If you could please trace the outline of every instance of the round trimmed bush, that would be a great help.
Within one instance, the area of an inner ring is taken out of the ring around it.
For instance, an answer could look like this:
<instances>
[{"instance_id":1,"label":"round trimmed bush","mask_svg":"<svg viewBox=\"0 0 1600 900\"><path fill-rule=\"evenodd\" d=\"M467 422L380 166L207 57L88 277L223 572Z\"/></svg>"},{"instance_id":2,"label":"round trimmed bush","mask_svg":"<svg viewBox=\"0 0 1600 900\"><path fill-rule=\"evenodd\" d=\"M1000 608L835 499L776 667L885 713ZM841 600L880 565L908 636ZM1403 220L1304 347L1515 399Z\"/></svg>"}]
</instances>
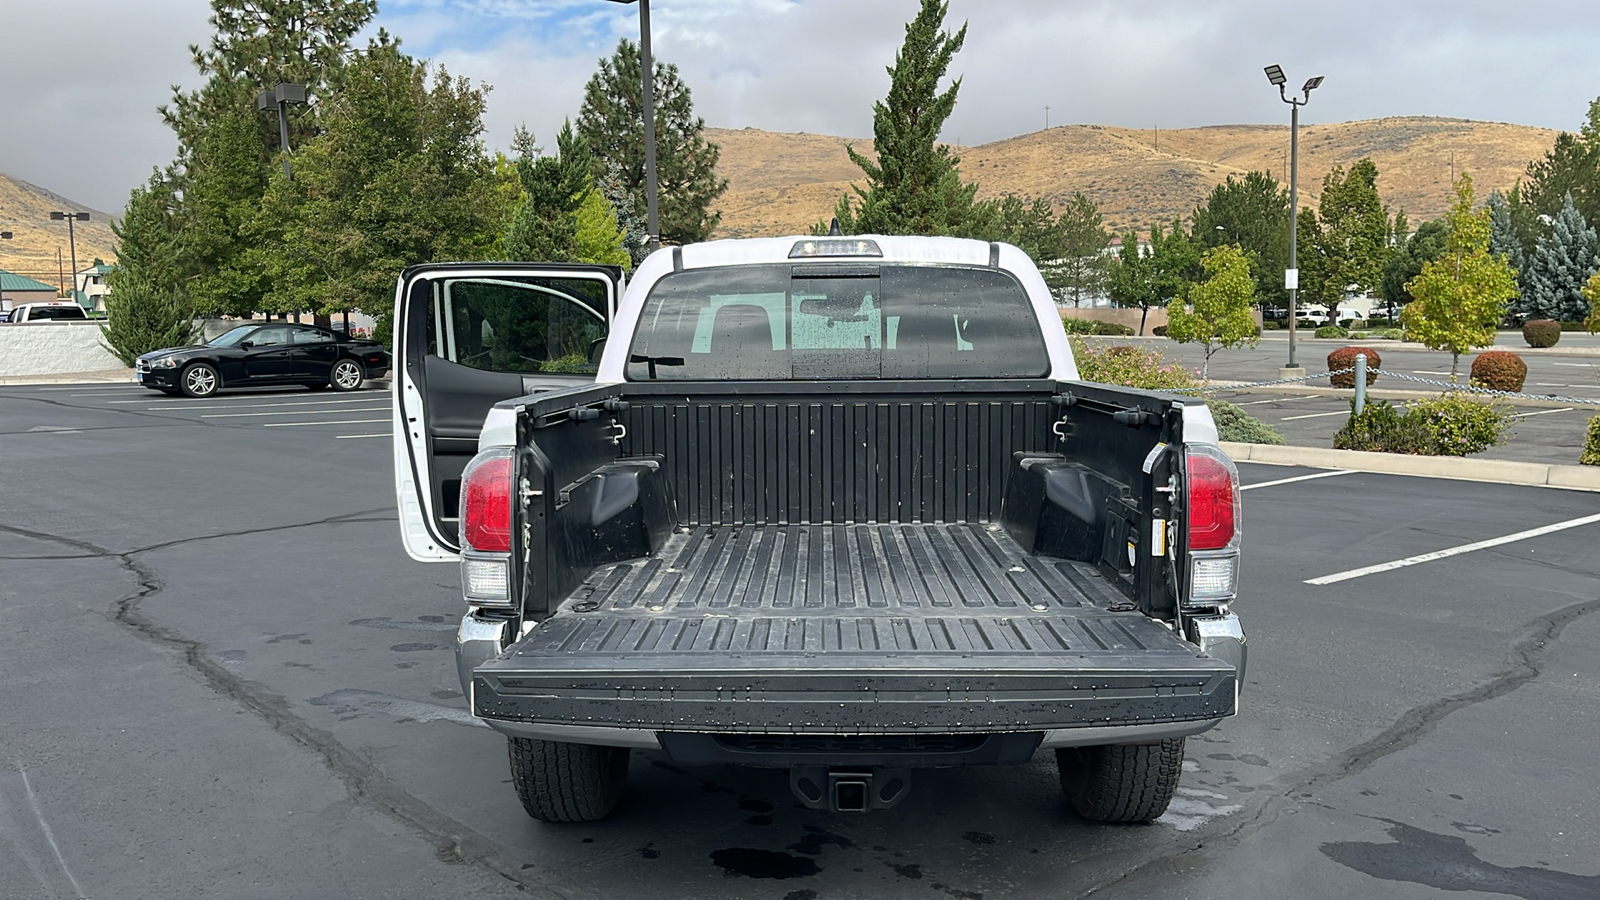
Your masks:
<instances>
[{"instance_id":1,"label":"round trimmed bush","mask_svg":"<svg viewBox=\"0 0 1600 900\"><path fill-rule=\"evenodd\" d=\"M1155 336L1166 336L1167 334L1168 326L1164 325L1159 325L1152 328L1152 334Z\"/></svg>"},{"instance_id":2,"label":"round trimmed bush","mask_svg":"<svg viewBox=\"0 0 1600 900\"><path fill-rule=\"evenodd\" d=\"M1354 368L1356 355L1364 353L1367 357L1367 385L1371 386L1377 378L1377 370L1381 365L1381 359L1378 353L1368 347L1348 346L1336 349L1326 357L1329 372ZM1355 388L1355 377L1353 371L1342 374L1330 376L1330 384L1335 387L1344 388Z\"/></svg>"},{"instance_id":3,"label":"round trimmed bush","mask_svg":"<svg viewBox=\"0 0 1600 900\"><path fill-rule=\"evenodd\" d=\"M1547 348L1556 345L1560 339L1561 331L1561 323L1548 319L1529 320L1523 325L1522 332L1525 340L1531 348Z\"/></svg>"},{"instance_id":4,"label":"round trimmed bush","mask_svg":"<svg viewBox=\"0 0 1600 900\"><path fill-rule=\"evenodd\" d=\"M1514 392L1522 390L1527 373L1527 366L1517 354L1507 351L1487 351L1477 356L1473 361L1471 367L1471 382L1494 390Z\"/></svg>"},{"instance_id":5,"label":"round trimmed bush","mask_svg":"<svg viewBox=\"0 0 1600 900\"><path fill-rule=\"evenodd\" d=\"M1314 337L1319 338L1344 338L1348 337L1348 330L1343 327L1331 325L1325 325L1315 329Z\"/></svg>"},{"instance_id":6,"label":"round trimmed bush","mask_svg":"<svg viewBox=\"0 0 1600 900\"><path fill-rule=\"evenodd\" d=\"M1131 336L1135 333L1132 327L1116 323L1096 320L1092 324L1092 334L1100 336Z\"/></svg>"}]
</instances>

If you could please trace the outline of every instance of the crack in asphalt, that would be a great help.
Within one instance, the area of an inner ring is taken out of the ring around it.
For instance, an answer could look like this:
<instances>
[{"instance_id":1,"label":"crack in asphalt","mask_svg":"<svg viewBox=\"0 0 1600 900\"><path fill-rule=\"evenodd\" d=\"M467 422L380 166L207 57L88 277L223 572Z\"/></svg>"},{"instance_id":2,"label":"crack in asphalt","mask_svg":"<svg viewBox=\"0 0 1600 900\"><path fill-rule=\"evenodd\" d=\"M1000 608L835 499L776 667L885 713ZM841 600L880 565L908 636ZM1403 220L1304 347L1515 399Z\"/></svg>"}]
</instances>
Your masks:
<instances>
[{"instance_id":1,"label":"crack in asphalt","mask_svg":"<svg viewBox=\"0 0 1600 900\"><path fill-rule=\"evenodd\" d=\"M376 764L346 747L329 732L315 727L293 713L286 698L231 672L205 654L205 645L143 615L139 604L164 590L165 583L157 571L134 557L138 554L194 541L347 522L380 510L366 510L293 525L193 537L121 552L78 539L0 523L0 531L76 548L83 554L48 558L115 560L133 579L137 588L111 605L107 617L115 624L147 643L178 652L187 666L199 675L209 688L259 717L277 732L314 753L345 786L353 801L368 805L424 835L434 844L436 857L447 864L478 864L511 882L518 890L558 900L567 900L572 891L523 881L517 869L498 859L498 845L461 822L437 810L390 780Z\"/></svg>"},{"instance_id":2,"label":"crack in asphalt","mask_svg":"<svg viewBox=\"0 0 1600 900\"><path fill-rule=\"evenodd\" d=\"M107 556L140 554L202 541L292 530L323 525L380 522L392 522L390 518L363 518L378 513L395 511L395 507L385 507L338 515L317 521L254 528L187 537L136 548L120 553L95 547L96 551L77 554L0 555L0 560L60 560L102 558ZM70 539L18 527L0 524L0 530L41 540L71 543Z\"/></svg>"},{"instance_id":3,"label":"crack in asphalt","mask_svg":"<svg viewBox=\"0 0 1600 900\"><path fill-rule=\"evenodd\" d=\"M1232 820L1227 828L1202 829L1186 845L1129 866L1117 875L1079 889L1084 895L1124 883L1153 867L1214 848L1219 844L1233 845L1274 822L1285 807L1298 803L1324 787L1363 771L1387 757L1417 744L1454 712L1502 697L1537 679L1544 671L1543 657L1560 636L1565 627L1583 616L1600 611L1600 597L1569 604L1530 620L1516 632L1507 655L1506 667L1485 681L1464 690L1409 709L1375 737L1350 748L1324 763L1283 776L1262 787L1271 793L1247 806L1245 814Z\"/></svg>"},{"instance_id":4,"label":"crack in asphalt","mask_svg":"<svg viewBox=\"0 0 1600 900\"><path fill-rule=\"evenodd\" d=\"M186 417L154 414L148 411L113 409L98 405L71 403L44 397L0 393L0 398L7 399L31 401L67 409L119 414L157 419L165 423L184 423L194 425L212 424L204 420L198 420ZM86 428L72 430L99 430Z\"/></svg>"}]
</instances>

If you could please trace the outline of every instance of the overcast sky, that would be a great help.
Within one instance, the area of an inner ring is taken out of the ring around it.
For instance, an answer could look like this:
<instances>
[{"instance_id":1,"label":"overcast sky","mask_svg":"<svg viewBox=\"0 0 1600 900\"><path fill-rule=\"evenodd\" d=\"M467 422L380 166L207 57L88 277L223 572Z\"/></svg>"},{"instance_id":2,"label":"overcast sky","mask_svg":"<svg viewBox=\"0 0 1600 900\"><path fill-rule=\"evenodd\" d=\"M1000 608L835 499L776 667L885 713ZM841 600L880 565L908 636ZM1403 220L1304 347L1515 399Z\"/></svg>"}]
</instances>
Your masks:
<instances>
[{"instance_id":1,"label":"overcast sky","mask_svg":"<svg viewBox=\"0 0 1600 900\"><path fill-rule=\"evenodd\" d=\"M952 0L950 22L970 22L968 41L951 69L965 81L944 138L974 145L1038 129L1049 122L1173 128L1215 124L1287 122L1288 114L1260 71L1267 63L1282 63L1294 85L1317 73L1328 78L1302 116L1309 123L1408 115L1448 116L1577 130L1600 86L1600 4L1592 0L1316 0ZM119 212L130 188L172 157L176 146L155 111L175 83L193 87L197 79L185 46L208 39L209 0L0 0L0 29L8 37L0 65L0 171L108 212ZM888 66L918 5L917 0L653 0L656 57L678 64L708 125L870 136L872 103L886 93ZM578 108L583 84L620 37L638 37L637 7L598 0L383 0L377 24L400 36L409 52L443 63L452 73L491 84L487 144L504 149L516 124L526 122L543 142Z\"/></svg>"}]
</instances>

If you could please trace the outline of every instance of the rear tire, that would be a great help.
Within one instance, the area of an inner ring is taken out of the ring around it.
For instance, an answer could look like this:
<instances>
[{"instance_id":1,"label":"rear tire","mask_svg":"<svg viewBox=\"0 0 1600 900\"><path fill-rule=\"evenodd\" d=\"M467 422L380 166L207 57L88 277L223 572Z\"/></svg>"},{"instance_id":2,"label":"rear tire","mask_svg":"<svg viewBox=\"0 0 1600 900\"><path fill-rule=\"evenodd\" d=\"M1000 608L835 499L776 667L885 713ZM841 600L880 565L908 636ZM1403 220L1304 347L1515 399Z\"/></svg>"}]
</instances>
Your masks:
<instances>
[{"instance_id":1,"label":"rear tire","mask_svg":"<svg viewBox=\"0 0 1600 900\"><path fill-rule=\"evenodd\" d=\"M331 368L329 378L329 385L336 391L342 392L353 391L361 387L365 379L364 369L359 361L351 358L345 358L336 361Z\"/></svg>"},{"instance_id":2,"label":"rear tire","mask_svg":"<svg viewBox=\"0 0 1600 900\"><path fill-rule=\"evenodd\" d=\"M570 823L596 821L604 818L614 809L626 785L629 749L508 737L508 748L513 784L524 808L530 816L541 821Z\"/></svg>"},{"instance_id":3,"label":"rear tire","mask_svg":"<svg viewBox=\"0 0 1600 900\"><path fill-rule=\"evenodd\" d=\"M1150 744L1110 745L1057 749L1057 760L1063 792L1079 815L1089 820L1110 823L1147 823L1161 816L1166 810L1176 790L1181 774L1185 739L1177 738Z\"/></svg>"}]
</instances>

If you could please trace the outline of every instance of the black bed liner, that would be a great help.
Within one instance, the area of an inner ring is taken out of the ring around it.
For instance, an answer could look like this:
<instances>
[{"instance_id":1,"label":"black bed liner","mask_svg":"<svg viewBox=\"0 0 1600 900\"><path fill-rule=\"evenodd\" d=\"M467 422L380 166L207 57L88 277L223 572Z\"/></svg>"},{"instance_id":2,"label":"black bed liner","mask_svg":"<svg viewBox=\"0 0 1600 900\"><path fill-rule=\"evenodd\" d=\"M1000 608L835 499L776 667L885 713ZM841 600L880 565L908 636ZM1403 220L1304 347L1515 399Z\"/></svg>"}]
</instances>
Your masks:
<instances>
[{"instance_id":1,"label":"black bed liner","mask_svg":"<svg viewBox=\"0 0 1600 900\"><path fill-rule=\"evenodd\" d=\"M482 716L519 721L711 732L831 731L841 733L959 732L1209 720L1234 712L1235 674L1232 665L1206 657L1159 622L1125 608L1123 596L1088 565L1027 554L1001 527L985 524L704 526L675 533L652 558L601 566L563 602L558 613L476 672L474 708Z\"/></svg>"}]
</instances>

